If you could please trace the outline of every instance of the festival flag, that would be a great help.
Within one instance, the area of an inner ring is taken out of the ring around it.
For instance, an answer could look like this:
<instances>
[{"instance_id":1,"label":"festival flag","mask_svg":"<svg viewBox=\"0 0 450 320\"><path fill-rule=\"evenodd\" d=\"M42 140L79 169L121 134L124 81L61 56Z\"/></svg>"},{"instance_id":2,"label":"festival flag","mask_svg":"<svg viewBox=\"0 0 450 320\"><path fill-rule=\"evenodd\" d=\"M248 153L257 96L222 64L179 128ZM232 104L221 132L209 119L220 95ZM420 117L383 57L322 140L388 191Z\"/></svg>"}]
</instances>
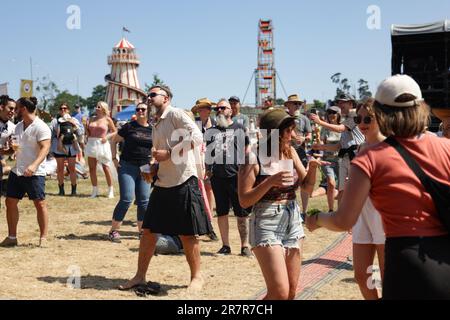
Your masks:
<instances>
[{"instance_id":1,"label":"festival flag","mask_svg":"<svg viewBox=\"0 0 450 320\"><path fill-rule=\"evenodd\" d=\"M20 93L21 97L25 97L28 98L33 96L33 81L31 80L21 80L21 86Z\"/></svg>"},{"instance_id":2,"label":"festival flag","mask_svg":"<svg viewBox=\"0 0 450 320\"><path fill-rule=\"evenodd\" d=\"M8 87L7 89L8 83L3 83L1 84L0 85L0 95L8 95Z\"/></svg>"},{"instance_id":3,"label":"festival flag","mask_svg":"<svg viewBox=\"0 0 450 320\"><path fill-rule=\"evenodd\" d=\"M131 33L131 31L125 27L123 27L123 32L126 32Z\"/></svg>"}]
</instances>

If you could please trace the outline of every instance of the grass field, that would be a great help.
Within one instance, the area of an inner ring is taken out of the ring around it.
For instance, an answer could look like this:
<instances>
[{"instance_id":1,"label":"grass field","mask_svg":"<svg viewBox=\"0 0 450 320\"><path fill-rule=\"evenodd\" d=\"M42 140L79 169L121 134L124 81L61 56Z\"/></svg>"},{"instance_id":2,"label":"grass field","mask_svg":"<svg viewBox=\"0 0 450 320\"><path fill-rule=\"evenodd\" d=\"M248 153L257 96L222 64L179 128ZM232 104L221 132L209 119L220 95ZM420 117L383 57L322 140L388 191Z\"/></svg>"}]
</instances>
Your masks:
<instances>
[{"instance_id":1,"label":"grass field","mask_svg":"<svg viewBox=\"0 0 450 320\"><path fill-rule=\"evenodd\" d=\"M79 181L79 197L57 197L57 181L47 180L47 196L50 220L49 248L37 248L39 234L33 203L25 199L19 203L20 216L18 240L19 248L0 248L1 261L0 266L0 299L139 299L133 292L123 292L116 290L118 286L134 275L139 244L136 223L136 206L130 209L121 232L123 240L120 244L111 243L107 238L113 210L118 200L118 185L115 199L106 199L106 184L100 175L100 186L101 197L94 199L88 199L91 189L89 180ZM183 255L175 256L158 255L152 259L147 279L161 283L164 292L159 296L152 296L147 299L250 299L265 287L263 278L256 260L239 256L239 239L235 218L230 216L230 236L233 254L229 256L216 256L215 252L221 247L221 242L212 242L206 237L201 240L202 268L206 282L203 291L196 296L187 295L186 289L189 279L189 271ZM339 277L316 292L313 299L362 299L357 287L352 278L352 271L344 271ZM306 232L307 237L304 243L304 260L311 258L334 241L340 234L319 230L313 234ZM0 234L2 238L8 234L3 199L0 222ZM322 198L311 199L310 208L326 209L326 199ZM72 278L80 275L80 288L73 288L67 284ZM217 234L218 228L215 218L214 225Z\"/></svg>"}]
</instances>

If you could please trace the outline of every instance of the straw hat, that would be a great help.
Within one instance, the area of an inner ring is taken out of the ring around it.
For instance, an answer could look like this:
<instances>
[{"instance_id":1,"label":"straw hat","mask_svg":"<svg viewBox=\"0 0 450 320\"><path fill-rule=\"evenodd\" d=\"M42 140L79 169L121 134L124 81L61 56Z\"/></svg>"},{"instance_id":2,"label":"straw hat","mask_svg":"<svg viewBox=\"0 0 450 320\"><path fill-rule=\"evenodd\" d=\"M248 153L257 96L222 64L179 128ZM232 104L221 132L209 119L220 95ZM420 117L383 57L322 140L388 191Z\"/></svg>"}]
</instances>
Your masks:
<instances>
[{"instance_id":1,"label":"straw hat","mask_svg":"<svg viewBox=\"0 0 450 320\"><path fill-rule=\"evenodd\" d=\"M444 118L450 118L450 108L432 108L432 113L443 122Z\"/></svg>"},{"instance_id":2,"label":"straw hat","mask_svg":"<svg viewBox=\"0 0 450 320\"><path fill-rule=\"evenodd\" d=\"M297 118L295 117L290 116L287 112L280 108L274 108L263 113L260 120L260 129L278 129L283 124L287 121L294 120Z\"/></svg>"},{"instance_id":3,"label":"straw hat","mask_svg":"<svg viewBox=\"0 0 450 320\"><path fill-rule=\"evenodd\" d=\"M204 108L212 108L213 105L215 105L217 104L211 101L207 98L202 98L198 100L197 101L193 108L192 106L191 112L195 113L194 114L198 112L199 109Z\"/></svg>"},{"instance_id":4,"label":"straw hat","mask_svg":"<svg viewBox=\"0 0 450 320\"><path fill-rule=\"evenodd\" d=\"M290 103L291 103L298 105L302 105L304 102L300 100L299 96L296 94L294 94L289 96L287 101L283 104L286 106Z\"/></svg>"}]
</instances>

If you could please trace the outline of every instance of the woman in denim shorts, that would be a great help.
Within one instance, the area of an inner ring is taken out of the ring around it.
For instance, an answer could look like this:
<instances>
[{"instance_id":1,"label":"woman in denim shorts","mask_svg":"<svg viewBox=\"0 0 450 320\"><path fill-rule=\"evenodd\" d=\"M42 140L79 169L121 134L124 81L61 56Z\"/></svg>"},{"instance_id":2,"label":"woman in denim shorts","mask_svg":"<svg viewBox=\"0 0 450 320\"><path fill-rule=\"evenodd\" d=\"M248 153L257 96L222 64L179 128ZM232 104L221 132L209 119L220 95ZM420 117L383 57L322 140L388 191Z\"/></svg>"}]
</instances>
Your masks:
<instances>
[{"instance_id":1,"label":"woman in denim shorts","mask_svg":"<svg viewBox=\"0 0 450 320\"><path fill-rule=\"evenodd\" d=\"M273 163L280 164L279 160L293 160L293 172L285 171L273 174L261 163L265 163L253 154L249 155L248 162L240 168L238 179L238 193L241 206L247 208L253 206L253 211L250 221L250 242L253 251L258 261L266 283L267 291L266 300L283 299L294 299L300 275L302 241L304 234L300 212L296 199L296 191L302 185L305 191L312 193L315 181L317 167L319 162L314 159L310 161L308 173L302 164L295 150L291 145L291 138L295 125L295 118L290 116L283 109L272 109L263 114L260 121L260 128L270 131L279 130L279 141L274 141L270 138L259 143L267 143L267 150L271 150L273 144L279 142L279 156L269 154L266 158ZM266 156L265 152L260 152L260 156ZM271 131L266 135L271 138Z\"/></svg>"}]
</instances>

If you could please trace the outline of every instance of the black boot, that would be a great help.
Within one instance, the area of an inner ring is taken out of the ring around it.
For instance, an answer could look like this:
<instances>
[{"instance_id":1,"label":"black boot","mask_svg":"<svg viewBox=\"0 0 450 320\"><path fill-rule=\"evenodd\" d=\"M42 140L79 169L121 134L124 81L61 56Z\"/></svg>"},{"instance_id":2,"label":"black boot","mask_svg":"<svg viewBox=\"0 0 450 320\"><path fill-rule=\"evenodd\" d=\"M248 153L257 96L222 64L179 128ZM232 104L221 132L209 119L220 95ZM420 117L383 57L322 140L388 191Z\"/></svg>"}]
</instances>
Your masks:
<instances>
[{"instance_id":1,"label":"black boot","mask_svg":"<svg viewBox=\"0 0 450 320\"><path fill-rule=\"evenodd\" d=\"M71 194L71 196L76 196L77 194L77 190L76 192L77 187L76 183L75 185L72 185Z\"/></svg>"},{"instance_id":2,"label":"black boot","mask_svg":"<svg viewBox=\"0 0 450 320\"><path fill-rule=\"evenodd\" d=\"M64 183L60 185L59 186L59 193L58 195L60 196L64 196L65 194L64 187Z\"/></svg>"}]
</instances>

